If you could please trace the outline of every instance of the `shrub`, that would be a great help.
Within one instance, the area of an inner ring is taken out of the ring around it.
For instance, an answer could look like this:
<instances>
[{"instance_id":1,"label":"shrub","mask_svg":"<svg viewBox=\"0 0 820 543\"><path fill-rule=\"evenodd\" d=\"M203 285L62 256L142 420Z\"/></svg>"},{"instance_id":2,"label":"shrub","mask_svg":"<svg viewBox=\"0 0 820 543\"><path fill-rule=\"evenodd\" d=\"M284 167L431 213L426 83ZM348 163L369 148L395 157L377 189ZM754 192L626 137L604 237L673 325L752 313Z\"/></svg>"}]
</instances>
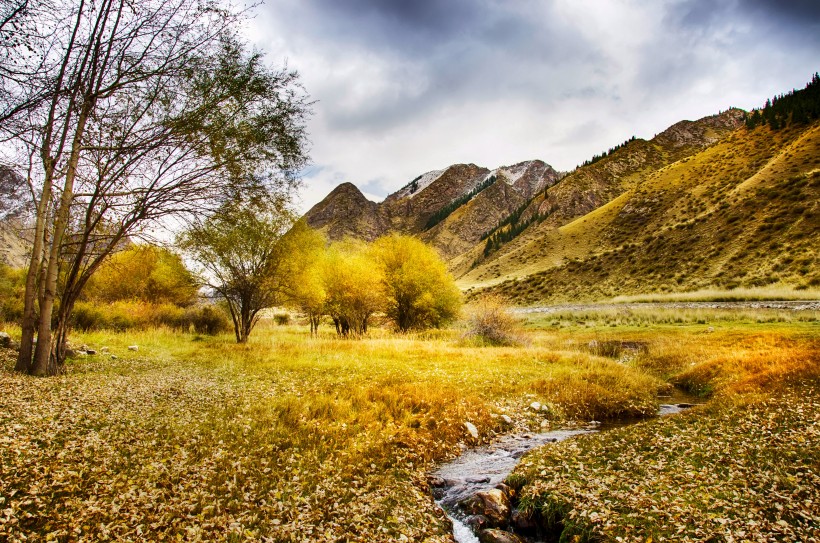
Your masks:
<instances>
[{"instance_id":1,"label":"shrub","mask_svg":"<svg viewBox=\"0 0 820 543\"><path fill-rule=\"evenodd\" d=\"M496 295L484 295L476 303L468 309L469 315L467 322L467 331L464 338L490 345L512 345L520 343L521 339L519 331L520 327L519 319L512 315L503 298Z\"/></svg>"},{"instance_id":2,"label":"shrub","mask_svg":"<svg viewBox=\"0 0 820 543\"><path fill-rule=\"evenodd\" d=\"M172 304L153 304L136 301L119 301L108 304L81 302L76 304L72 318L74 327L83 331L113 329L121 331L157 327L165 327L187 332L193 329L197 333L214 335L230 329L229 320L222 310L214 306L200 306L184 309Z\"/></svg>"},{"instance_id":3,"label":"shrub","mask_svg":"<svg viewBox=\"0 0 820 543\"><path fill-rule=\"evenodd\" d=\"M230 330L231 326L230 320L222 309L213 305L206 305L187 309L185 315L186 329L192 327L196 333L214 335Z\"/></svg>"},{"instance_id":4,"label":"shrub","mask_svg":"<svg viewBox=\"0 0 820 543\"><path fill-rule=\"evenodd\" d=\"M93 304L82 302L77 303L72 314L73 326L78 329L85 331L100 329L108 327L104 313L97 304Z\"/></svg>"},{"instance_id":5,"label":"shrub","mask_svg":"<svg viewBox=\"0 0 820 543\"><path fill-rule=\"evenodd\" d=\"M290 323L290 316L286 313L278 313L273 316L274 323L277 325L286 325Z\"/></svg>"},{"instance_id":6,"label":"shrub","mask_svg":"<svg viewBox=\"0 0 820 543\"><path fill-rule=\"evenodd\" d=\"M197 295L198 286L193 274L187 269L179 256L164 248L148 245L132 245L127 248L110 256L92 276L86 289L86 299L102 302L112 302L137 300L151 304L174 304L180 306L188 306L194 303Z\"/></svg>"},{"instance_id":7,"label":"shrub","mask_svg":"<svg viewBox=\"0 0 820 543\"><path fill-rule=\"evenodd\" d=\"M23 310L23 293L25 281L25 270L12 268L0 262L0 320L11 321L20 320Z\"/></svg>"}]
</instances>

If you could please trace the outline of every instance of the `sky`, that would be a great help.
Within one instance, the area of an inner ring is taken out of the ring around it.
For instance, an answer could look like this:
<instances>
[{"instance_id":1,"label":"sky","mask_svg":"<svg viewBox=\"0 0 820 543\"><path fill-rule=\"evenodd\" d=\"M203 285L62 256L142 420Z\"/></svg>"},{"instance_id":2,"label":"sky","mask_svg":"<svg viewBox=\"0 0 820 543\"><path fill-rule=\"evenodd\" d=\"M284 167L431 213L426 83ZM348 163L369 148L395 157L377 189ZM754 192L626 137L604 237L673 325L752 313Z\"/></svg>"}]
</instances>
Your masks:
<instances>
[{"instance_id":1,"label":"sky","mask_svg":"<svg viewBox=\"0 0 820 543\"><path fill-rule=\"evenodd\" d=\"M266 0L246 29L248 38L275 67L285 65L299 72L302 85L315 103L308 123L311 165L302 172L303 184L298 205L304 212L343 182L352 182L376 202L423 173L457 163L472 163L491 168L539 158L561 171L570 170L583 161L633 136L649 139L681 119L694 120L732 107L759 108L768 97L803 87L820 67L820 1L811 0L390 0Z\"/></svg>"}]
</instances>

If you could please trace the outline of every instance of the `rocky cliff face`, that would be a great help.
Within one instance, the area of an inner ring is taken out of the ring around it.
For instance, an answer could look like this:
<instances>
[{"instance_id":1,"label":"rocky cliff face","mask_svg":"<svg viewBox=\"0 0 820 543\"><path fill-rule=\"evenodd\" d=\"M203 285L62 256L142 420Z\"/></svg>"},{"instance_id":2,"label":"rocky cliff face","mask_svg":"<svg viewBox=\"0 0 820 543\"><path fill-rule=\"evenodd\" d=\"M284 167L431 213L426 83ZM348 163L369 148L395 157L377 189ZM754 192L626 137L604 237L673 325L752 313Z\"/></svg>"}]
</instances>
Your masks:
<instances>
[{"instance_id":1,"label":"rocky cliff face","mask_svg":"<svg viewBox=\"0 0 820 543\"><path fill-rule=\"evenodd\" d=\"M343 183L306 214L307 224L325 232L332 241L347 236L370 240L391 231L421 235L448 255L465 250L469 244L477 242L484 231L526 202L535 194L556 183L562 175L543 161L534 160L492 170L472 164L457 164L419 176L378 204L367 200L352 183ZM444 209L451 212L432 228L430 218ZM490 180L492 175L496 182L467 198Z\"/></svg>"},{"instance_id":2,"label":"rocky cliff face","mask_svg":"<svg viewBox=\"0 0 820 543\"><path fill-rule=\"evenodd\" d=\"M0 165L0 261L12 267L21 268L28 266L31 244L26 235L31 231L26 226L26 217L31 213L30 200L27 194L26 182L24 178L10 168Z\"/></svg>"},{"instance_id":3,"label":"rocky cliff face","mask_svg":"<svg viewBox=\"0 0 820 543\"><path fill-rule=\"evenodd\" d=\"M367 199L356 186L351 183L343 183L337 187L326 197L309 211L305 218L310 226L324 232L330 239L339 240L348 237L370 241L377 238L388 230L388 224L378 204Z\"/></svg>"}]
</instances>

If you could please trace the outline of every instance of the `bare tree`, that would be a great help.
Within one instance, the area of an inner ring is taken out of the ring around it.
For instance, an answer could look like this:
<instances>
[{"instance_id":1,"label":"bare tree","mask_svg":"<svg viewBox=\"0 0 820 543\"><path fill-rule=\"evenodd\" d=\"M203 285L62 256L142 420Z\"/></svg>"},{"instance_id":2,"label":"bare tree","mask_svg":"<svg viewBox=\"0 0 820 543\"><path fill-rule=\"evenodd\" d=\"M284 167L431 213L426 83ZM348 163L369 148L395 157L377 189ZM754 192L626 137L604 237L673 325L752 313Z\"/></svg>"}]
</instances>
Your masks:
<instances>
[{"instance_id":1,"label":"bare tree","mask_svg":"<svg viewBox=\"0 0 820 543\"><path fill-rule=\"evenodd\" d=\"M59 373L63 363L71 313L82 288L107 255L130 236L139 235L149 225L170 215L184 216L216 208L227 195L241 192L248 179L258 180L261 172L274 172L265 179L278 191L287 191L305 158L304 120L309 108L294 72L269 70L260 55L247 52L233 31L241 16L195 0L149 0L136 3L123 0L79 0L61 7L41 27L54 26L34 49L47 52L33 64L48 68L45 98L34 107L20 108L4 132L16 146L19 162L30 156L31 185L36 204L34 243L26 284L21 350L16 369L38 375ZM32 358L31 345L36 330L37 339ZM20 103L28 98L20 92Z\"/></svg>"}]
</instances>

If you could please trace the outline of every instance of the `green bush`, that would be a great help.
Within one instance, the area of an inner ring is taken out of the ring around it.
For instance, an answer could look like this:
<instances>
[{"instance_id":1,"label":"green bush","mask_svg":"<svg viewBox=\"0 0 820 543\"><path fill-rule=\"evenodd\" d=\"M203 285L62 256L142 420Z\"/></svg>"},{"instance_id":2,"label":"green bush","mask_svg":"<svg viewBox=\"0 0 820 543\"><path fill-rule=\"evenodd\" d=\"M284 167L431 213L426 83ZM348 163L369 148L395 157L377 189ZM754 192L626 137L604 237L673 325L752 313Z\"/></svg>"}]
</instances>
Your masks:
<instances>
[{"instance_id":1,"label":"green bush","mask_svg":"<svg viewBox=\"0 0 820 543\"><path fill-rule=\"evenodd\" d=\"M276 325L286 325L290 323L290 317L288 314L284 313L274 314L273 318Z\"/></svg>"},{"instance_id":2,"label":"green bush","mask_svg":"<svg viewBox=\"0 0 820 543\"><path fill-rule=\"evenodd\" d=\"M201 334L216 335L231 329L231 324L229 319L221 308L211 305L206 305L186 309L184 317L184 324L183 328L187 331L191 328L197 333Z\"/></svg>"}]
</instances>

